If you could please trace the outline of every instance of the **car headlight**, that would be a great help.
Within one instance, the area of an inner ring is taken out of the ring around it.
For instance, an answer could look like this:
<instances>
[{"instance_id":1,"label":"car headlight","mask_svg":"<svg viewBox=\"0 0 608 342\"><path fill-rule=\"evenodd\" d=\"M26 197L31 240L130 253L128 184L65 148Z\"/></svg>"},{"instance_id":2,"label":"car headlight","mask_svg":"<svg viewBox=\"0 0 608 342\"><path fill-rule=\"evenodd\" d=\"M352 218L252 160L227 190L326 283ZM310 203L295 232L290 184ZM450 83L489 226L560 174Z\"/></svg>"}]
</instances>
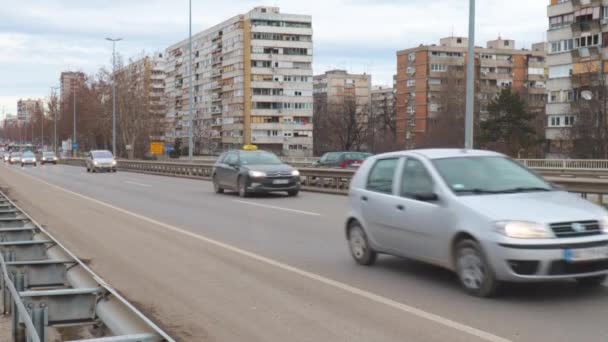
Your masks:
<instances>
[{"instance_id":1,"label":"car headlight","mask_svg":"<svg viewBox=\"0 0 608 342\"><path fill-rule=\"evenodd\" d=\"M265 172L257 171L249 171L249 173L248 173L250 177L257 178L266 177L266 173Z\"/></svg>"},{"instance_id":2,"label":"car headlight","mask_svg":"<svg viewBox=\"0 0 608 342\"><path fill-rule=\"evenodd\" d=\"M115 160L113 160L112 163L113 166L116 166L117 165L117 161Z\"/></svg>"},{"instance_id":3,"label":"car headlight","mask_svg":"<svg viewBox=\"0 0 608 342\"><path fill-rule=\"evenodd\" d=\"M293 170L291 174L293 176L300 176L300 172L297 170Z\"/></svg>"},{"instance_id":4,"label":"car headlight","mask_svg":"<svg viewBox=\"0 0 608 342\"><path fill-rule=\"evenodd\" d=\"M552 238L553 236L545 227L544 225L537 223L533 222L519 221L500 221L496 223L496 231L508 237L514 238L525 239Z\"/></svg>"},{"instance_id":5,"label":"car headlight","mask_svg":"<svg viewBox=\"0 0 608 342\"><path fill-rule=\"evenodd\" d=\"M98 161L94 161L93 164L96 166L99 164Z\"/></svg>"},{"instance_id":6,"label":"car headlight","mask_svg":"<svg viewBox=\"0 0 608 342\"><path fill-rule=\"evenodd\" d=\"M604 215L604 216L600 221L601 228L603 233L608 234L608 215Z\"/></svg>"}]
</instances>

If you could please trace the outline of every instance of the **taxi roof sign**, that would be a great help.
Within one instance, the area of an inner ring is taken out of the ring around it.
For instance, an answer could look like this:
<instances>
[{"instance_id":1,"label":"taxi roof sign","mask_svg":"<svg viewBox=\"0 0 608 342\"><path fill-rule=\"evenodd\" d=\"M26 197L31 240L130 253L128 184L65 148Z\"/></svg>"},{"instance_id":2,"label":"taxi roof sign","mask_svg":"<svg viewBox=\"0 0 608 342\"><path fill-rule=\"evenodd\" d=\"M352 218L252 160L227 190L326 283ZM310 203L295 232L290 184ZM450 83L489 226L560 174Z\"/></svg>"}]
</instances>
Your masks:
<instances>
[{"instance_id":1,"label":"taxi roof sign","mask_svg":"<svg viewBox=\"0 0 608 342\"><path fill-rule=\"evenodd\" d=\"M243 147L243 150L249 151L254 150L258 150L258 147L255 145L251 145L252 144L248 145L244 145Z\"/></svg>"}]
</instances>

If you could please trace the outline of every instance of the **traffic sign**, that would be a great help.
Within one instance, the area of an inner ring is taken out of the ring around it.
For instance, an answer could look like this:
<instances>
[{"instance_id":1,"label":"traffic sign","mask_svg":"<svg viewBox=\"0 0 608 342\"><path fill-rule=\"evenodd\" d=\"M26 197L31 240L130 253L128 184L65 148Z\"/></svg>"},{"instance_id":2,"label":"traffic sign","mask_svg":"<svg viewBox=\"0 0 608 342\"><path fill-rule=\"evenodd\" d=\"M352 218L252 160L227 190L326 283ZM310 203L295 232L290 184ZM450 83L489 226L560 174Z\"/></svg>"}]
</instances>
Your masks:
<instances>
[{"instance_id":1,"label":"traffic sign","mask_svg":"<svg viewBox=\"0 0 608 342\"><path fill-rule=\"evenodd\" d=\"M170 144L165 144L164 148L166 153L169 153L173 151L173 146Z\"/></svg>"},{"instance_id":2,"label":"traffic sign","mask_svg":"<svg viewBox=\"0 0 608 342\"><path fill-rule=\"evenodd\" d=\"M78 150L78 142L76 141L75 140L72 144L72 150Z\"/></svg>"},{"instance_id":3,"label":"traffic sign","mask_svg":"<svg viewBox=\"0 0 608 342\"><path fill-rule=\"evenodd\" d=\"M151 155L152 154L157 155L161 155L163 154L164 146L162 142L150 142L150 147L149 147Z\"/></svg>"}]
</instances>

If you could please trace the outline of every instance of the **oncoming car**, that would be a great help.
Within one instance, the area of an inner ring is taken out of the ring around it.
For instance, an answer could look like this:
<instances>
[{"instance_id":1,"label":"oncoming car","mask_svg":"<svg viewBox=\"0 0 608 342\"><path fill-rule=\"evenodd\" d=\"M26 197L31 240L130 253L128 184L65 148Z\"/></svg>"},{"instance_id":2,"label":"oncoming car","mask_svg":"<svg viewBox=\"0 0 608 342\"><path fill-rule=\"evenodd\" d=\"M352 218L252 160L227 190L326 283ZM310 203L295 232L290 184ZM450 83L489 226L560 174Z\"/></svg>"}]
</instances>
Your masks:
<instances>
[{"instance_id":1,"label":"oncoming car","mask_svg":"<svg viewBox=\"0 0 608 342\"><path fill-rule=\"evenodd\" d=\"M350 212L347 218L346 234L352 256L361 265L372 265L380 253L415 259L444 267L456 272L463 288L470 294L486 297L494 294L503 282L549 281L563 279L574 279L583 286L599 286L604 282L608 273L608 217L605 209L575 195L557 188L520 164L501 154L485 151L440 149L436 150L416 150L379 155L368 159L353 177L350 192Z\"/></svg>"},{"instance_id":2,"label":"oncoming car","mask_svg":"<svg viewBox=\"0 0 608 342\"><path fill-rule=\"evenodd\" d=\"M48 163L57 164L58 159L54 152L42 152L42 155L40 159L41 164L43 165Z\"/></svg>"},{"instance_id":3,"label":"oncoming car","mask_svg":"<svg viewBox=\"0 0 608 342\"><path fill-rule=\"evenodd\" d=\"M21 156L21 166L30 165L37 166L37 161L36 157L34 153L30 151L25 151Z\"/></svg>"},{"instance_id":4,"label":"oncoming car","mask_svg":"<svg viewBox=\"0 0 608 342\"><path fill-rule=\"evenodd\" d=\"M85 159L86 166L87 172L107 171L112 172L117 172L117 163L114 157L110 151L104 150L93 150L88 153Z\"/></svg>"},{"instance_id":5,"label":"oncoming car","mask_svg":"<svg viewBox=\"0 0 608 342\"><path fill-rule=\"evenodd\" d=\"M21 163L21 153L17 152L11 152L9 156L9 160L8 161L10 165L17 164Z\"/></svg>"},{"instance_id":6,"label":"oncoming car","mask_svg":"<svg viewBox=\"0 0 608 342\"><path fill-rule=\"evenodd\" d=\"M300 190L300 175L299 171L281 161L275 154L263 151L254 151L236 150L224 153L219 157L213 169L213 185L216 193L223 193L225 189L237 191L242 198L254 193L286 192L290 196L297 196Z\"/></svg>"}]
</instances>

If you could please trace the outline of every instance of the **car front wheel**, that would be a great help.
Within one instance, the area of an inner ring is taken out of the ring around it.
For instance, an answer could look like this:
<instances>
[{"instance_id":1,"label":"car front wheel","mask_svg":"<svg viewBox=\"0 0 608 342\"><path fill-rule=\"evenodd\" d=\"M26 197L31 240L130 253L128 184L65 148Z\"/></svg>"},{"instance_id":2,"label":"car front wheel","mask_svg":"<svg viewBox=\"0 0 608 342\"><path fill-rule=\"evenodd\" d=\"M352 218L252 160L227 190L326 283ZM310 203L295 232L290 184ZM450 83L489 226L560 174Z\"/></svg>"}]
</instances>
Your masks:
<instances>
[{"instance_id":1,"label":"car front wheel","mask_svg":"<svg viewBox=\"0 0 608 342\"><path fill-rule=\"evenodd\" d=\"M293 197L294 197L298 196L299 192L299 190L290 190L292 191L288 191L288 196Z\"/></svg>"},{"instance_id":2,"label":"car front wheel","mask_svg":"<svg viewBox=\"0 0 608 342\"><path fill-rule=\"evenodd\" d=\"M348 238L349 248L352 256L357 263L361 265L368 266L373 265L377 259L377 254L372 248L369 243L369 241L364 230L358 222L355 222L350 225L348 232Z\"/></svg>"},{"instance_id":3,"label":"car front wheel","mask_svg":"<svg viewBox=\"0 0 608 342\"><path fill-rule=\"evenodd\" d=\"M220 194L224 193L224 189L220 186L216 176L214 176L213 179L213 183L214 191L216 194Z\"/></svg>"},{"instance_id":4,"label":"car front wheel","mask_svg":"<svg viewBox=\"0 0 608 342\"><path fill-rule=\"evenodd\" d=\"M475 241L470 239L466 239L459 242L456 247L456 270L461 284L466 292L474 296L481 297L490 297L496 294L499 286L499 282L496 278L482 251L480 245Z\"/></svg>"},{"instance_id":5,"label":"car front wheel","mask_svg":"<svg viewBox=\"0 0 608 342\"><path fill-rule=\"evenodd\" d=\"M241 177L238 181L238 193L240 197L245 198L249 196L249 194L247 190L246 180L245 179Z\"/></svg>"}]
</instances>

